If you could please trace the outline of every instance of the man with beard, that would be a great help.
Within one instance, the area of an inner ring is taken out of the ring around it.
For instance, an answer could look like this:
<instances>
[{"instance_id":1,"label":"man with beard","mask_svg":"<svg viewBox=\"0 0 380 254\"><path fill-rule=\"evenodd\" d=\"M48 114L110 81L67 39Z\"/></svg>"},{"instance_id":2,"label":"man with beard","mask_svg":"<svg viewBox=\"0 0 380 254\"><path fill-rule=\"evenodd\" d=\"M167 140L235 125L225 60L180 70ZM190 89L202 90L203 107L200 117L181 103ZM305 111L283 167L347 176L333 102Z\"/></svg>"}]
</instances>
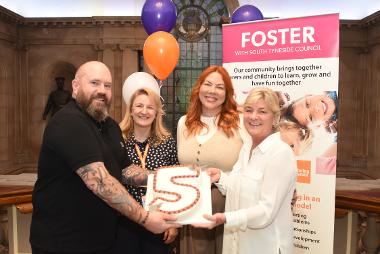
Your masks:
<instances>
[{"instance_id":1,"label":"man with beard","mask_svg":"<svg viewBox=\"0 0 380 254\"><path fill-rule=\"evenodd\" d=\"M128 193L120 183L122 168L126 178L142 175L132 167L124 149L125 145L118 124L107 115L111 102L112 79L109 69L101 62L91 61L80 66L72 83L73 92L71 101L51 119L45 130L38 165L38 176L33 195L33 213L30 238L33 254L64 253L112 253L112 246L116 231L117 217L121 214L140 224L154 233L160 233L173 226L173 217L165 214L153 212L146 212Z\"/></svg>"}]
</instances>

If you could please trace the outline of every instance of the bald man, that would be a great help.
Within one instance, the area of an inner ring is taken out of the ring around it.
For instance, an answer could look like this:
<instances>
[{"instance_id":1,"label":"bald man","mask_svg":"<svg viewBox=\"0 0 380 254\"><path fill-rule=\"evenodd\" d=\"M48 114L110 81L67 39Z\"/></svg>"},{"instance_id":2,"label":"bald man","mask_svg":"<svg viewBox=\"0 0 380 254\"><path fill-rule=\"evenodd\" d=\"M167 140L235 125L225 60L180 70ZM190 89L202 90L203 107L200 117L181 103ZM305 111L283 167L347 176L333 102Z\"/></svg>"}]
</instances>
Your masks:
<instances>
[{"instance_id":1,"label":"bald man","mask_svg":"<svg viewBox=\"0 0 380 254\"><path fill-rule=\"evenodd\" d=\"M33 195L33 214L30 235L30 239L33 254L64 253L112 253L112 246L115 235L117 218L121 214L142 225L154 233L160 233L173 226L173 216L152 212L146 212L128 193L120 183L122 171L130 173L127 177L133 177L129 165L131 164L124 149L125 145L119 126L108 114L112 96L112 78L109 69L102 62L92 61L80 66L72 83L73 92L71 101L51 119L46 128L44 134L38 164L38 176Z\"/></svg>"}]
</instances>

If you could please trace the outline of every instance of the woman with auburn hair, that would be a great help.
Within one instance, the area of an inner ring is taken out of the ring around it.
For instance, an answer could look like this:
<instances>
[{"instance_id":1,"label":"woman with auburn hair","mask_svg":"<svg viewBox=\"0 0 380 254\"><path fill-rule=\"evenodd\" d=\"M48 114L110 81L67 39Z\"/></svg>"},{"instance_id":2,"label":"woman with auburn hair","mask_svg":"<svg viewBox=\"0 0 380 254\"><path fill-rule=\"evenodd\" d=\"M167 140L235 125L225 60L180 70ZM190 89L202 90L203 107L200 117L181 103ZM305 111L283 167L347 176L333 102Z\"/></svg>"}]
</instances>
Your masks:
<instances>
[{"instance_id":1,"label":"woman with auburn hair","mask_svg":"<svg viewBox=\"0 0 380 254\"><path fill-rule=\"evenodd\" d=\"M181 117L178 123L177 133L178 153L179 162L182 164L195 164L201 167L216 167L226 172L231 170L238 157L242 142L240 131L240 120L236 103L233 97L234 91L231 80L227 71L222 66L210 66L203 71L196 82L191 93L190 104L186 115ZM210 231L189 226L184 226L180 232L180 254L219 254L222 252L223 238L223 224ZM213 213L224 211L225 199L214 185L211 191Z\"/></svg>"},{"instance_id":2,"label":"woman with auburn hair","mask_svg":"<svg viewBox=\"0 0 380 254\"><path fill-rule=\"evenodd\" d=\"M164 113L159 95L147 88L140 88L132 96L128 104L126 113L120 125L126 145L126 151L132 163L141 167L145 177L159 167L177 165L178 161L176 143L170 134L163 125L162 117ZM118 225L117 236L114 251L115 254L127 253L142 254L169 254L169 244L173 242L177 235L177 228L171 228L162 234L157 235L150 232L140 225L126 218L121 218ZM123 183L128 191L134 198L138 202L142 205L146 191L146 187L136 186L132 183L124 181Z\"/></svg>"}]
</instances>

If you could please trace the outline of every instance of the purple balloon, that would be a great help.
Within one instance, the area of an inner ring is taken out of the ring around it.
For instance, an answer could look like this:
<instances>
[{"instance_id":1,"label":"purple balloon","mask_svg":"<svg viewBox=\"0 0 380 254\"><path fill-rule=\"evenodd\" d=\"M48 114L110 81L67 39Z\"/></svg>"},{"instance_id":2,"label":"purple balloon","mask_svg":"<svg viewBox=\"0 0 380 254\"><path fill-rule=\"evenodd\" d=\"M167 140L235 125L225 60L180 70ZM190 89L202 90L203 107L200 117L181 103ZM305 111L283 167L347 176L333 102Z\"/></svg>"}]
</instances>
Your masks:
<instances>
[{"instance_id":1,"label":"purple balloon","mask_svg":"<svg viewBox=\"0 0 380 254\"><path fill-rule=\"evenodd\" d=\"M142 11L141 17L143 25L146 31L149 35L155 32L160 31L170 32L176 23L176 16L177 18L176 8L175 4L170 0L147 0L144 5Z\"/></svg>"},{"instance_id":2,"label":"purple balloon","mask_svg":"<svg viewBox=\"0 0 380 254\"><path fill-rule=\"evenodd\" d=\"M231 20L231 23L248 22L248 21L261 20L264 18L263 15L260 10L256 7L252 5L242 5L233 12Z\"/></svg>"}]
</instances>

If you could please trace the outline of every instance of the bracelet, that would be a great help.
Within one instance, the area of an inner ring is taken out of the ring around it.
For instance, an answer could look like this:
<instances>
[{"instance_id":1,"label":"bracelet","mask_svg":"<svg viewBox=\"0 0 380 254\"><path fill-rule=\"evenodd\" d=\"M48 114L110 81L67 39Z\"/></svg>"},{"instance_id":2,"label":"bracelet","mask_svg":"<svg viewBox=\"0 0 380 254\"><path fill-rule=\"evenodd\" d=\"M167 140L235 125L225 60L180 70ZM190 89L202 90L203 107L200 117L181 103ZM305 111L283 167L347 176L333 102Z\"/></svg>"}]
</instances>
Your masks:
<instances>
[{"instance_id":1,"label":"bracelet","mask_svg":"<svg viewBox=\"0 0 380 254\"><path fill-rule=\"evenodd\" d=\"M144 225L146 222L149 216L149 213L151 212L147 211L145 216L141 222L141 225Z\"/></svg>"}]
</instances>

